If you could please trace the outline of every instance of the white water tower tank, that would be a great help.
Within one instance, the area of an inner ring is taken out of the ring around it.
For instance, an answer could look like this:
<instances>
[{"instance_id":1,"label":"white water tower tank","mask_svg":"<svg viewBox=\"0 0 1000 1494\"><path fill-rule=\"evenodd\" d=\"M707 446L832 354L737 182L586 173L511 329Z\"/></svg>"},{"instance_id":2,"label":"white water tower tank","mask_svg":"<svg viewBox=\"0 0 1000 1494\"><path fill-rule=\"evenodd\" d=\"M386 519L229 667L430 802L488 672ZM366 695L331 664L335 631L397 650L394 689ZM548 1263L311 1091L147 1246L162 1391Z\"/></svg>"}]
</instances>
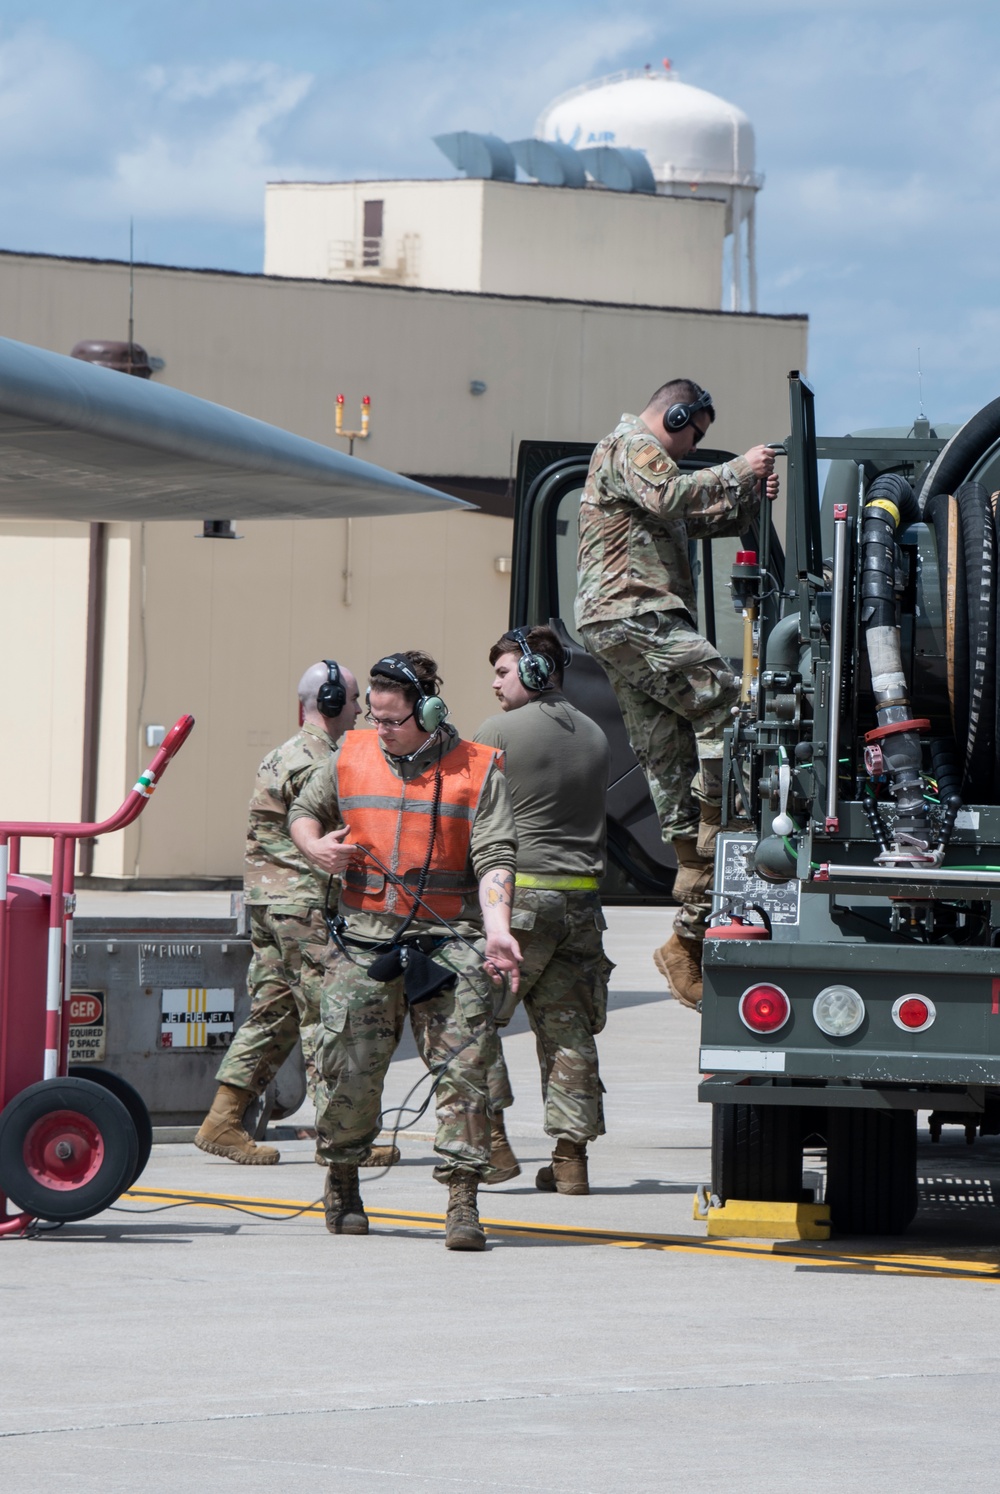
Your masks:
<instances>
[{"instance_id":1,"label":"white water tower tank","mask_svg":"<svg viewBox=\"0 0 1000 1494\"><path fill-rule=\"evenodd\" d=\"M749 310L756 310L755 229L755 198L764 181L755 171L754 128L742 110L715 95L682 82L669 70L657 74L650 70L618 73L589 82L557 98L541 114L535 126L536 139L563 142L579 149L599 145L644 150L651 166L659 194L707 198L727 203L726 234L733 236L729 278L731 309L743 309L743 263L745 254Z\"/></svg>"}]
</instances>

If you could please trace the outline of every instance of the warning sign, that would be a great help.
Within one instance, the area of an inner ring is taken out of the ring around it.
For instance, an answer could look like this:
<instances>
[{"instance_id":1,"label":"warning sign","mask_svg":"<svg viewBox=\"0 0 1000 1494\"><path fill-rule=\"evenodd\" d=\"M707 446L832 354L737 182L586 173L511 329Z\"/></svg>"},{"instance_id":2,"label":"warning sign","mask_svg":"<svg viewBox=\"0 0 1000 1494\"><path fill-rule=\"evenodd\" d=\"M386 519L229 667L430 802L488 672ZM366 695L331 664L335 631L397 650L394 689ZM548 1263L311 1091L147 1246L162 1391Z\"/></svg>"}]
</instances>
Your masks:
<instances>
[{"instance_id":1,"label":"warning sign","mask_svg":"<svg viewBox=\"0 0 1000 1494\"><path fill-rule=\"evenodd\" d=\"M229 1045L234 1029L234 989L174 988L162 990L160 1047L173 1049L188 1048L221 1048Z\"/></svg>"},{"instance_id":2,"label":"warning sign","mask_svg":"<svg viewBox=\"0 0 1000 1494\"><path fill-rule=\"evenodd\" d=\"M106 1055L106 994L102 991L74 991L70 995L69 1010L68 1056L69 1063L96 1062L103 1060Z\"/></svg>"}]
</instances>

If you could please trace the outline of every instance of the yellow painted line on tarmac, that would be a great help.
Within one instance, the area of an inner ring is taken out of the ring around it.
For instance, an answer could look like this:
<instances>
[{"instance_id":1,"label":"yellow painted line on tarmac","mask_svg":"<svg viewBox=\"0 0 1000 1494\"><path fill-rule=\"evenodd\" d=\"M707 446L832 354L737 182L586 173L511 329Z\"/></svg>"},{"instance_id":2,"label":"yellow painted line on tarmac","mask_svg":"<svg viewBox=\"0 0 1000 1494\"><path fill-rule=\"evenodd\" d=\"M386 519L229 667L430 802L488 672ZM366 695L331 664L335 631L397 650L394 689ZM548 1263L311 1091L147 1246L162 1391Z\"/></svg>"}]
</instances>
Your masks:
<instances>
[{"instance_id":1,"label":"yellow painted line on tarmac","mask_svg":"<svg viewBox=\"0 0 1000 1494\"><path fill-rule=\"evenodd\" d=\"M706 1237L615 1231L565 1225L485 1218L481 1221L491 1234L527 1238L555 1244L599 1244L622 1248L712 1255L725 1258L779 1260L818 1269L826 1268L883 1274L1000 1281L1000 1253L990 1250L946 1254L851 1252L831 1248L826 1242L710 1240ZM277 1219L298 1216L323 1216L322 1202L267 1198L219 1193L133 1188L121 1197L153 1205L171 1204L249 1212ZM444 1214L387 1209L365 1208L371 1222L398 1229L444 1230Z\"/></svg>"}]
</instances>

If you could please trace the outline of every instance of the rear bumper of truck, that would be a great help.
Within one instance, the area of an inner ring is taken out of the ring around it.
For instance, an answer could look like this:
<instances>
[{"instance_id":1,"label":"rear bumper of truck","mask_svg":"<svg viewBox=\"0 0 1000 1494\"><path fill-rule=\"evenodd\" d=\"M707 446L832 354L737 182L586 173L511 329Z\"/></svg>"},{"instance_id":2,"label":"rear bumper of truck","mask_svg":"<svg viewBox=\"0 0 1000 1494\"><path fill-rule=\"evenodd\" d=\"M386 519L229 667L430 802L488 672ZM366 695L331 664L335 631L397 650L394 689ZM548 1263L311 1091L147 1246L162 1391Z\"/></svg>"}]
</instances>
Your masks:
<instances>
[{"instance_id":1,"label":"rear bumper of truck","mask_svg":"<svg viewBox=\"0 0 1000 1494\"><path fill-rule=\"evenodd\" d=\"M952 946L770 940L706 942L700 1066L706 1077L699 1097L716 1102L942 1109L980 1113L998 1103L990 1091L1000 1091L1000 950ZM823 1033L814 1019L813 1004L824 989L835 983L848 985L863 998L866 1016L855 1034L837 1039ZM780 1030L766 1036L750 1031L739 1015L743 993L762 981L774 984L786 995L792 1012ZM898 999L914 993L931 1000L935 1011L933 1024L919 1033L901 1029L892 1016Z\"/></svg>"}]
</instances>

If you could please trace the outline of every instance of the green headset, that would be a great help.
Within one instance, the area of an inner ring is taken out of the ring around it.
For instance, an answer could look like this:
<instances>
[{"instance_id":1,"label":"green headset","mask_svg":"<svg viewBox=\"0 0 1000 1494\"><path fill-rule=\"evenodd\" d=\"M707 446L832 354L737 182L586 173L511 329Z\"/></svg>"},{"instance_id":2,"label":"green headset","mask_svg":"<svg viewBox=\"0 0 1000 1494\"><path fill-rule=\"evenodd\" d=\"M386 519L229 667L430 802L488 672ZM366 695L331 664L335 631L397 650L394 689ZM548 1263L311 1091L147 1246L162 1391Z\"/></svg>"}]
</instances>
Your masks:
<instances>
[{"instance_id":1,"label":"green headset","mask_svg":"<svg viewBox=\"0 0 1000 1494\"><path fill-rule=\"evenodd\" d=\"M433 733L443 724L448 715L448 707L436 690L433 682L421 680L407 659L402 654L393 654L379 659L370 669L369 674L381 676L398 684L414 688L418 694L413 709L413 715L417 725L422 731ZM366 693L366 705L370 699L371 684Z\"/></svg>"}]
</instances>

